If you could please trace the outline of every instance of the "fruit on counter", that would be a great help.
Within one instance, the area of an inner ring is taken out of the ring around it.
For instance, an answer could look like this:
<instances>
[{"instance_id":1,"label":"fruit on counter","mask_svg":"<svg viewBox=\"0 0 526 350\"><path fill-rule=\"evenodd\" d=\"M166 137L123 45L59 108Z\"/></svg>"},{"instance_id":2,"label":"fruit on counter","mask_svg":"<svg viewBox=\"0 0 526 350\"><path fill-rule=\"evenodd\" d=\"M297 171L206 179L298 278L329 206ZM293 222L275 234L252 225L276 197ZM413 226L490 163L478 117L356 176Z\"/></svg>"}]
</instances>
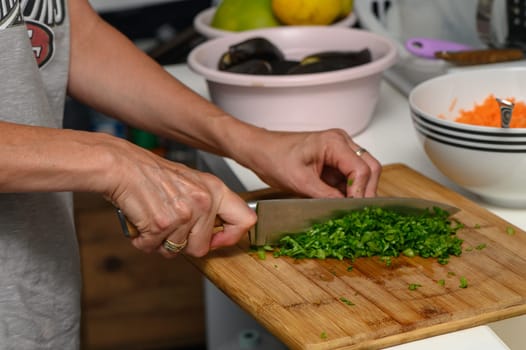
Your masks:
<instances>
[{"instance_id":1,"label":"fruit on counter","mask_svg":"<svg viewBox=\"0 0 526 350\"><path fill-rule=\"evenodd\" d=\"M232 31L240 31L260 28L280 26L280 24L272 11L271 0L222 0L216 10L212 19L211 26L218 29Z\"/></svg>"},{"instance_id":2,"label":"fruit on counter","mask_svg":"<svg viewBox=\"0 0 526 350\"><path fill-rule=\"evenodd\" d=\"M352 0L272 0L272 10L280 22L286 25L328 25L334 22L338 19L347 16L352 9Z\"/></svg>"},{"instance_id":3,"label":"fruit on counter","mask_svg":"<svg viewBox=\"0 0 526 350\"><path fill-rule=\"evenodd\" d=\"M260 37L254 37L230 46L228 50L222 55L218 63L218 69L224 71L235 73L261 75L306 74L324 72L348 68L368 63L372 61L372 56L370 50L366 48L356 51L327 51L315 53L306 56L299 61L288 60L280 49L267 39Z\"/></svg>"},{"instance_id":4,"label":"fruit on counter","mask_svg":"<svg viewBox=\"0 0 526 350\"><path fill-rule=\"evenodd\" d=\"M341 0L341 11L340 15L341 17L345 17L349 15L352 12L353 8L353 0Z\"/></svg>"}]
</instances>

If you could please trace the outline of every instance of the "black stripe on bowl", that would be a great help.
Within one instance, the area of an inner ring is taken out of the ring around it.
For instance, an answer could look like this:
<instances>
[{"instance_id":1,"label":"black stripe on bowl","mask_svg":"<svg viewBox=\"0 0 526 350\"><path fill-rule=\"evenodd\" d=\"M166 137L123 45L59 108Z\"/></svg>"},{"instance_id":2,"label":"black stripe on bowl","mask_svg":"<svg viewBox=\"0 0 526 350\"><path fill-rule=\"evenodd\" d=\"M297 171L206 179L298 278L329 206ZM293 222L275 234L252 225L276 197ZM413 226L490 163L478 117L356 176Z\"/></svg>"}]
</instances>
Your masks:
<instances>
[{"instance_id":1,"label":"black stripe on bowl","mask_svg":"<svg viewBox=\"0 0 526 350\"><path fill-rule=\"evenodd\" d=\"M477 135L485 136L504 137L508 137L513 138L522 137L526 138L526 133L526 129L507 129L506 128L507 132L500 132L492 131L490 127L489 129L484 131L485 127L466 124L466 126L475 127L475 129L458 127L444 123L440 123L433 120L421 114L417 111L411 107L411 114L415 117L425 121L440 128L452 131L470 134ZM446 122L452 123L454 122L443 120ZM520 131L517 130L525 130L524 132Z\"/></svg>"},{"instance_id":2,"label":"black stripe on bowl","mask_svg":"<svg viewBox=\"0 0 526 350\"><path fill-rule=\"evenodd\" d=\"M480 143L464 143L459 140L440 136L428 131L422 129L415 123L415 127L416 131L425 137L437 142L455 147L473 150L490 152L505 153L526 153L526 146L521 148L501 148L486 146Z\"/></svg>"},{"instance_id":3,"label":"black stripe on bowl","mask_svg":"<svg viewBox=\"0 0 526 350\"><path fill-rule=\"evenodd\" d=\"M413 122L418 125L421 129L426 131L427 133L431 133L445 137L449 139L454 139L460 141L485 144L492 145L499 145L522 146L526 146L526 139L518 139L520 140L506 138L505 140L502 138L497 139L483 138L476 138L465 137L470 135L452 132L448 132L443 128L436 127L433 125L430 126L427 119L426 120L415 118L413 118Z\"/></svg>"}]
</instances>

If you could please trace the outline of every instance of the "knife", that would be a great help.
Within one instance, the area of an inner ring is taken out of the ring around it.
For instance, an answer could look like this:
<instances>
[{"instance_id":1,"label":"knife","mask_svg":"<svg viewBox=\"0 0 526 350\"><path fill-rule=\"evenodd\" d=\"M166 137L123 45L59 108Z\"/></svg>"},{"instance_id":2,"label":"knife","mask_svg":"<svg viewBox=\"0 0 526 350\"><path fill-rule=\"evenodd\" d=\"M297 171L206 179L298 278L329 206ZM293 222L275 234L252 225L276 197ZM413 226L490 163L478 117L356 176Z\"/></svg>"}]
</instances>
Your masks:
<instances>
[{"instance_id":1,"label":"knife","mask_svg":"<svg viewBox=\"0 0 526 350\"><path fill-rule=\"evenodd\" d=\"M140 233L136 226L131 223L127 218L120 208L116 208L117 215L123 232L124 236L128 238L133 238L138 237ZM220 218L216 217L213 230L214 234L223 230L222 222Z\"/></svg>"},{"instance_id":2,"label":"knife","mask_svg":"<svg viewBox=\"0 0 526 350\"><path fill-rule=\"evenodd\" d=\"M256 211L258 218L256 225L250 229L249 234L250 245L256 247L268 245L276 245L283 236L304 231L314 224L331 219L347 211L363 209L367 207L378 207L393 210L399 213L411 215L417 215L435 207L443 209L453 216L460 209L443 203L417 198L389 197L375 197L373 198L343 198L309 199L303 198L281 199L270 199L249 203L252 208Z\"/></svg>"},{"instance_id":3,"label":"knife","mask_svg":"<svg viewBox=\"0 0 526 350\"><path fill-rule=\"evenodd\" d=\"M393 210L399 213L411 215L417 215L436 207L446 211L451 216L460 210L455 207L442 203L419 198L389 197L376 197L372 198L320 198L316 199L304 198L266 199L248 202L249 207L255 211L258 217L257 223L249 231L250 246L276 245L283 236L304 231L314 224L331 219L347 211L363 209L367 207L378 207ZM121 210L117 208L117 212L124 235L128 237L136 237L139 233L135 226L129 222ZM216 218L214 233L224 230L220 219Z\"/></svg>"},{"instance_id":4,"label":"knife","mask_svg":"<svg viewBox=\"0 0 526 350\"><path fill-rule=\"evenodd\" d=\"M496 63L520 60L524 59L524 53L521 49L511 48L503 49L488 49L474 50L450 52L451 51L439 51L435 53L435 57L457 65L472 65Z\"/></svg>"},{"instance_id":5,"label":"knife","mask_svg":"<svg viewBox=\"0 0 526 350\"><path fill-rule=\"evenodd\" d=\"M464 44L438 39L422 37L409 38L405 43L405 48L412 54L418 57L430 59L441 59L453 64L461 66L486 64L504 62L524 59L524 52L521 47L497 48L476 49Z\"/></svg>"}]
</instances>

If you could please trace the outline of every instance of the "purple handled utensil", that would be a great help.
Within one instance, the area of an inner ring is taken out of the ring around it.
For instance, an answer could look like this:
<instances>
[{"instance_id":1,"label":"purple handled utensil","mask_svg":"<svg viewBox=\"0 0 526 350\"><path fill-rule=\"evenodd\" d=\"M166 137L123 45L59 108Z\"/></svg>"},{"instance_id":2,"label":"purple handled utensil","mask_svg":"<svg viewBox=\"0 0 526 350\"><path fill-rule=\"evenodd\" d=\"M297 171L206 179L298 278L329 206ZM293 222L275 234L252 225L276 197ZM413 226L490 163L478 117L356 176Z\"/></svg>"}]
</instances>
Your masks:
<instances>
[{"instance_id":1,"label":"purple handled utensil","mask_svg":"<svg viewBox=\"0 0 526 350\"><path fill-rule=\"evenodd\" d=\"M409 38L405 43L405 48L412 54L419 57L431 59L436 59L435 54L437 52L454 52L468 50L474 50L471 46L455 42L445 40L421 37Z\"/></svg>"}]
</instances>

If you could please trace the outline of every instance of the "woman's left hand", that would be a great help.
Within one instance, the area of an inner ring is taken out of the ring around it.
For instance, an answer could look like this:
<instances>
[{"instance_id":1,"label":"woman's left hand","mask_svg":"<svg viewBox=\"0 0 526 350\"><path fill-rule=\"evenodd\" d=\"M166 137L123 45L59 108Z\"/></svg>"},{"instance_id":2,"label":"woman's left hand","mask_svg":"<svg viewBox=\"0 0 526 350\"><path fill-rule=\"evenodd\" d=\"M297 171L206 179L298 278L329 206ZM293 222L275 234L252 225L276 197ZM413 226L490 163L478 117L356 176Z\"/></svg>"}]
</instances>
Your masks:
<instances>
[{"instance_id":1,"label":"woman's left hand","mask_svg":"<svg viewBox=\"0 0 526 350\"><path fill-rule=\"evenodd\" d=\"M271 186L310 197L375 197L382 168L381 164L372 155L359 145L344 131L337 128L323 131L310 132L268 132L266 137L271 138L257 144L264 145L251 156L249 167L253 169L260 178Z\"/></svg>"}]
</instances>

